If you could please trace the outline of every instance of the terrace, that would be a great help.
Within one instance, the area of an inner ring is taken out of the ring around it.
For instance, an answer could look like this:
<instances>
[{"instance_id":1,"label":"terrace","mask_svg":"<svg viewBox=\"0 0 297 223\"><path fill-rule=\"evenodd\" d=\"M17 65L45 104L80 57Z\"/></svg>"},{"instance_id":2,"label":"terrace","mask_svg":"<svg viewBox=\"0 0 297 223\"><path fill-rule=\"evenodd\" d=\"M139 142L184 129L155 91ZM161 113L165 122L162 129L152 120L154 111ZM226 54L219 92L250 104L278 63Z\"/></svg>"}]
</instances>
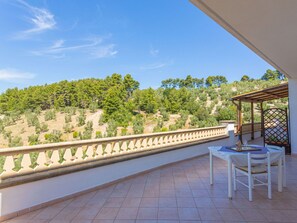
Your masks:
<instances>
[{"instance_id":1,"label":"terrace","mask_svg":"<svg viewBox=\"0 0 297 223\"><path fill-rule=\"evenodd\" d=\"M217 127L113 138L6 149L0 150L0 156L4 157L4 163L0 186L0 217L8 222L105 222L178 221L254 222L296 222L297 196L296 157L287 156L287 186L282 193L277 192L275 171L273 175L273 189L272 200L266 199L266 188L256 188L253 202L248 201L246 188L239 187L232 200L227 199L227 191L226 162L215 159L215 185L209 186L209 164L207 147L217 145L233 145L237 139L234 132L234 124L228 123ZM293 47L297 47L295 43L295 27L297 2L289 1L284 4L271 3L269 7L261 1L229 1L192 0L193 3L250 48L289 78L289 96L297 93L296 65ZM261 123L252 125L243 125L240 132L245 139L255 138L254 143L261 142ZM289 101L290 109L290 125L292 134L297 131L296 118L297 100L292 96ZM297 137L291 137L292 154L297 154ZM270 11L262 22L263 10L268 7ZM252 134L248 131L244 135L243 128L252 129Z\"/></svg>"},{"instance_id":2,"label":"terrace","mask_svg":"<svg viewBox=\"0 0 297 223\"><path fill-rule=\"evenodd\" d=\"M235 194L234 199L230 200L227 197L227 186L226 163L218 159L215 160L215 181L213 186L209 186L209 161L208 156L200 156L171 164L131 177L127 178L121 181L83 194L42 208L20 216L6 222L94 222L168 222L184 222L188 221L205 222L296 222L297 216L297 178L296 171L297 163L295 157L288 157L288 187L281 193L277 192L277 186L276 177L273 175L273 191L272 200L267 200L266 188L260 188L255 189L255 199L252 203L248 201L248 193L246 189L241 186Z\"/></svg>"}]
</instances>

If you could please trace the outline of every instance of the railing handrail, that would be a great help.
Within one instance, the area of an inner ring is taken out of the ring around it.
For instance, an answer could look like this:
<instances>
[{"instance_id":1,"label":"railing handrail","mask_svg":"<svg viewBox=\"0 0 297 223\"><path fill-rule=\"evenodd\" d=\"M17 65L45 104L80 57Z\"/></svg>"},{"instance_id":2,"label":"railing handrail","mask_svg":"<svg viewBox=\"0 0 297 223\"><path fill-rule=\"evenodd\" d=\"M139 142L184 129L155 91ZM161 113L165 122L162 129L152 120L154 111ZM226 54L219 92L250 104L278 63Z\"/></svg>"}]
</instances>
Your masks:
<instances>
[{"instance_id":1,"label":"railing handrail","mask_svg":"<svg viewBox=\"0 0 297 223\"><path fill-rule=\"evenodd\" d=\"M53 150L61 148L61 147L66 148L77 146L84 146L92 144L102 143L117 142L131 139L132 140L142 138L152 137L165 136L174 135L180 133L187 133L206 130L217 129L223 129L227 127L225 126L216 126L212 127L199 128L189 129L172 131L144 134L140 134L125 136L121 136L104 138L87 140L70 141L64 142L53 143L43 144L28 146L24 146L9 148L4 148L0 149L0 156L4 156L8 154L18 154L23 151L30 152L49 149Z\"/></svg>"},{"instance_id":2,"label":"railing handrail","mask_svg":"<svg viewBox=\"0 0 297 223\"><path fill-rule=\"evenodd\" d=\"M98 164L116 162L124 159L128 157L133 158L143 156L147 154L153 154L179 148L183 146L195 145L204 141L214 140L220 138L228 137L227 126L217 126L215 127L190 129L157 133L146 134L98 139L76 141L30 146L11 148L0 149L0 156L4 157L3 164L0 175L0 187L4 185L10 185L14 182L23 182L24 175L28 179L41 179L48 176L49 172L60 175L72 171L77 171L83 168L92 168Z\"/></svg>"}]
</instances>

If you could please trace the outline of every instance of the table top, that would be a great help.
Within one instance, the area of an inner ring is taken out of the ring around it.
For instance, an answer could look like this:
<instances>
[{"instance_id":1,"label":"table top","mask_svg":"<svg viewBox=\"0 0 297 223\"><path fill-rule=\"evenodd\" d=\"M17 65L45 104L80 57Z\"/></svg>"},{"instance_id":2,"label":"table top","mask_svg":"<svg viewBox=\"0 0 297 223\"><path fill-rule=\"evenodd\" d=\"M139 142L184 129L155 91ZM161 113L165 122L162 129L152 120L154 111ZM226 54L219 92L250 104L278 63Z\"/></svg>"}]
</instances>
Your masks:
<instances>
[{"instance_id":1,"label":"table top","mask_svg":"<svg viewBox=\"0 0 297 223\"><path fill-rule=\"evenodd\" d=\"M227 160L228 160L235 156L247 156L248 153L255 154L263 154L269 152L273 158L273 159L279 157L280 153L281 155L283 151L274 149L268 147L253 145L249 145L250 147L254 147L261 148L261 150L259 151L250 151L238 152L234 150L230 149L229 150L227 146L214 146L208 147L209 151L211 151L213 155L222 159Z\"/></svg>"}]
</instances>

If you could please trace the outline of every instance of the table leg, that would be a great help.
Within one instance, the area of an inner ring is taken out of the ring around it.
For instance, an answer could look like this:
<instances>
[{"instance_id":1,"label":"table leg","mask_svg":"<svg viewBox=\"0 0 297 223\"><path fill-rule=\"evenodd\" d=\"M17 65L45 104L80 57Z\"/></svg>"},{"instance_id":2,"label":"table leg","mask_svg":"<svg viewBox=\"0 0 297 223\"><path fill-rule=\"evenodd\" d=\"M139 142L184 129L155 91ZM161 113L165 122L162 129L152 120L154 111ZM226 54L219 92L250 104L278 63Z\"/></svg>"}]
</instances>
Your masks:
<instances>
[{"instance_id":1,"label":"table leg","mask_svg":"<svg viewBox=\"0 0 297 223\"><path fill-rule=\"evenodd\" d=\"M210 185L213 185L213 158L211 150L209 153L210 163Z\"/></svg>"},{"instance_id":2,"label":"table leg","mask_svg":"<svg viewBox=\"0 0 297 223\"><path fill-rule=\"evenodd\" d=\"M282 162L282 158L280 158L278 162L278 192L282 192L283 184L283 177Z\"/></svg>"},{"instance_id":3,"label":"table leg","mask_svg":"<svg viewBox=\"0 0 297 223\"><path fill-rule=\"evenodd\" d=\"M232 163L230 159L228 159L228 198L231 199L232 199Z\"/></svg>"}]
</instances>

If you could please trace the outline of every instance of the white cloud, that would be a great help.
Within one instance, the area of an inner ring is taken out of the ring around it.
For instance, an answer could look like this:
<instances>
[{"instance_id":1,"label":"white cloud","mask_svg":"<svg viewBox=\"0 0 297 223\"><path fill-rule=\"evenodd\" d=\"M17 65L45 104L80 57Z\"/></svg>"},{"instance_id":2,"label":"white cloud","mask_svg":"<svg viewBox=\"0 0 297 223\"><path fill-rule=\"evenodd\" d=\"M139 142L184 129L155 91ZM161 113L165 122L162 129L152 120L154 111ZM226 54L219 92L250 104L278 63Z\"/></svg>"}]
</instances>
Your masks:
<instances>
[{"instance_id":1,"label":"white cloud","mask_svg":"<svg viewBox=\"0 0 297 223\"><path fill-rule=\"evenodd\" d=\"M49 48L54 49L62 47L65 41L61 39L56 41L55 41L51 47Z\"/></svg>"},{"instance_id":2,"label":"white cloud","mask_svg":"<svg viewBox=\"0 0 297 223\"><path fill-rule=\"evenodd\" d=\"M48 30L54 29L56 25L56 20L55 22L54 16L50 11L44 8L40 8L32 6L26 2L22 0L18 0L19 3L28 10L30 14L29 21L33 26L33 27L27 30L25 30L18 34L17 37L22 38L30 36L30 35L40 33L45 31Z\"/></svg>"},{"instance_id":3,"label":"white cloud","mask_svg":"<svg viewBox=\"0 0 297 223\"><path fill-rule=\"evenodd\" d=\"M108 44L110 45L100 46L91 50L91 55L95 57L96 58L102 58L111 57L117 54L118 52L119 51L115 50L115 44Z\"/></svg>"},{"instance_id":4,"label":"white cloud","mask_svg":"<svg viewBox=\"0 0 297 223\"><path fill-rule=\"evenodd\" d=\"M31 52L35 55L40 56L50 56L54 58L60 58L65 57L67 53L74 52L78 52L82 53L87 54L95 58L102 58L111 57L117 54L118 52L115 48L115 44L103 44L104 37L93 37L82 41L79 43L71 45L66 45L66 41L62 40L62 39L54 41L52 45L43 49Z\"/></svg>"},{"instance_id":5,"label":"white cloud","mask_svg":"<svg viewBox=\"0 0 297 223\"><path fill-rule=\"evenodd\" d=\"M155 64L151 64L143 66L140 67L141 70L149 70L158 69L166 66L168 64L164 63L153 63Z\"/></svg>"},{"instance_id":6,"label":"white cloud","mask_svg":"<svg viewBox=\"0 0 297 223\"><path fill-rule=\"evenodd\" d=\"M173 60L168 61L170 62L162 62L164 63L160 62L154 63L146 65L140 67L141 70L151 70L158 69L168 66L172 65L174 63Z\"/></svg>"},{"instance_id":7,"label":"white cloud","mask_svg":"<svg viewBox=\"0 0 297 223\"><path fill-rule=\"evenodd\" d=\"M150 53L151 56L157 56L159 54L159 50L158 49L154 49L152 45L150 48L149 54Z\"/></svg>"},{"instance_id":8,"label":"white cloud","mask_svg":"<svg viewBox=\"0 0 297 223\"><path fill-rule=\"evenodd\" d=\"M9 69L0 69L0 80L14 83L23 82L21 81L32 79L35 77L35 74L27 72L23 72L15 69L7 68Z\"/></svg>"}]
</instances>

